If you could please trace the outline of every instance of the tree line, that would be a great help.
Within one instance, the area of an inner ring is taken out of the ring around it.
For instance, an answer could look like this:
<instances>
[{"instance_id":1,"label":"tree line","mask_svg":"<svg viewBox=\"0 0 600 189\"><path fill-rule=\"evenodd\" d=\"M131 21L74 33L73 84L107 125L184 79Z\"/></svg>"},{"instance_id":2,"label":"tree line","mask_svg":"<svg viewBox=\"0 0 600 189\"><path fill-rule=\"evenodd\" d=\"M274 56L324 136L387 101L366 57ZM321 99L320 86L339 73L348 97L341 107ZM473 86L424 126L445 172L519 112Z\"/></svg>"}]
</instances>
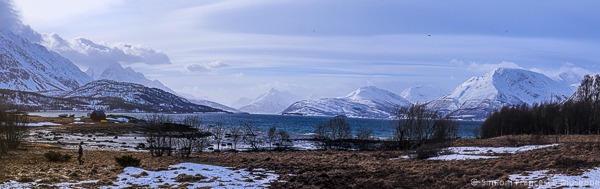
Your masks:
<instances>
[{"instance_id":1,"label":"tree line","mask_svg":"<svg viewBox=\"0 0 600 189\"><path fill-rule=\"evenodd\" d=\"M352 148L364 150L385 149L416 149L425 145L438 144L446 142L457 137L458 130L459 126L457 122L439 112L427 108L422 104L417 104L407 107L401 107L396 112L395 118L391 124L393 133L389 140L383 141L373 140L373 131L367 128L362 128L356 132L356 136L352 135L352 131L350 125L346 120L345 116L337 116L326 122L316 125L315 130L315 139L318 143L320 148L325 149L347 149Z\"/></svg>"},{"instance_id":2,"label":"tree line","mask_svg":"<svg viewBox=\"0 0 600 189\"><path fill-rule=\"evenodd\" d=\"M507 135L534 134L545 135L595 134L600 134L600 75L591 76L586 74L575 93L567 100L563 102L552 102L539 104L535 104L530 106L525 104L514 106L506 106L499 110L492 113L482 125L480 130L480 137L485 138Z\"/></svg>"},{"instance_id":3,"label":"tree line","mask_svg":"<svg viewBox=\"0 0 600 189\"><path fill-rule=\"evenodd\" d=\"M147 116L142 123L147 144L141 144L143 148L148 149L153 157L169 156L176 155L182 157L189 157L194 152L202 152L207 149L213 151L219 151L226 150L237 151L240 144L245 144L248 150L254 151L265 150L281 150L293 147L290 134L284 130L278 130L274 127L270 128L267 132L260 131L255 123L248 121L240 122L237 126L225 127L223 122L217 122L211 125L207 126L202 125L199 117L195 116L186 116L182 120L176 121L171 117L163 114L153 114Z\"/></svg>"}]
</instances>

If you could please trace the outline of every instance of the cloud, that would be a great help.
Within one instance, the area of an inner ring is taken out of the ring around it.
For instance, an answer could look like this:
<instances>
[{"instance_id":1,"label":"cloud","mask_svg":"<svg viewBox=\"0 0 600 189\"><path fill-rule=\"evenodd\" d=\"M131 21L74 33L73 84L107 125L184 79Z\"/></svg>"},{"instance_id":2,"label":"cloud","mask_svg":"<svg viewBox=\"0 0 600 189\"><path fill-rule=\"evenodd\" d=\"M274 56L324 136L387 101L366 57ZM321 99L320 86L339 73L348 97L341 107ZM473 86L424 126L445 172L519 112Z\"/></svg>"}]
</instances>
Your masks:
<instances>
[{"instance_id":1,"label":"cloud","mask_svg":"<svg viewBox=\"0 0 600 189\"><path fill-rule=\"evenodd\" d=\"M495 64L480 64L473 62L469 64L467 68L469 71L484 72L488 72L497 68L515 68L522 69L522 67L517 64L513 62L511 62L503 61L503 62Z\"/></svg>"},{"instance_id":2,"label":"cloud","mask_svg":"<svg viewBox=\"0 0 600 189\"><path fill-rule=\"evenodd\" d=\"M241 78L245 76L245 74L241 72L237 73L231 75L236 78Z\"/></svg>"},{"instance_id":3,"label":"cloud","mask_svg":"<svg viewBox=\"0 0 600 189\"><path fill-rule=\"evenodd\" d=\"M0 27L4 29L7 29L12 30L16 27L18 27L22 24L20 20L18 12L13 8L13 5L11 1L7 0L0 0Z\"/></svg>"},{"instance_id":4,"label":"cloud","mask_svg":"<svg viewBox=\"0 0 600 189\"><path fill-rule=\"evenodd\" d=\"M83 38L77 38L73 40L66 40L57 34L52 34L44 36L42 44L51 50L54 51L67 58L80 67L85 69L90 67L92 72L88 74L99 76L107 67L111 67L116 64L123 65L127 65L136 63L140 63L150 65L167 64L171 64L170 58L164 53L142 45L134 45L123 43L116 43L112 44L108 43L97 43L89 39Z\"/></svg>"},{"instance_id":5,"label":"cloud","mask_svg":"<svg viewBox=\"0 0 600 189\"><path fill-rule=\"evenodd\" d=\"M583 68L571 63L568 63L564 65L557 69L551 69L533 68L529 70L536 72L541 73L556 80L569 81L575 81L575 83L579 83L577 82L584 76L590 74L594 74L590 70Z\"/></svg>"},{"instance_id":6,"label":"cloud","mask_svg":"<svg viewBox=\"0 0 600 189\"><path fill-rule=\"evenodd\" d=\"M12 1L8 0L0 0L0 29L5 29L14 32L14 33L23 37L33 42L38 42L41 40L41 36L38 32L34 31L31 27L22 23L19 12L13 7Z\"/></svg>"},{"instance_id":7,"label":"cloud","mask_svg":"<svg viewBox=\"0 0 600 189\"><path fill-rule=\"evenodd\" d=\"M186 69L191 72L214 72L219 69L222 68L229 67L230 65L221 61L213 61L213 62L202 64L197 63L191 64L186 65Z\"/></svg>"}]
</instances>

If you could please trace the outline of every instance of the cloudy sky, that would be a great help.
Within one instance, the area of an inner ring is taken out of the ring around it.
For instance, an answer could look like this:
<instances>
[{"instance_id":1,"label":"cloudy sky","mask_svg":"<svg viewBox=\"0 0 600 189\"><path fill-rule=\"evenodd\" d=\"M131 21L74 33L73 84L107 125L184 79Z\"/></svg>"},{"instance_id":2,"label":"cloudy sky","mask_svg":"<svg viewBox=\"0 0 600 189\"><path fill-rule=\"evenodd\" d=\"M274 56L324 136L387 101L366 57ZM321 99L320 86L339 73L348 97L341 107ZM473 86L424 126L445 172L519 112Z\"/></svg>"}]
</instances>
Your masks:
<instances>
[{"instance_id":1,"label":"cloudy sky","mask_svg":"<svg viewBox=\"0 0 600 189\"><path fill-rule=\"evenodd\" d=\"M480 75L496 67L516 67L535 70L552 76L562 71L571 70L583 73L600 71L600 0L576 1L562 0L533 1L507 0L489 1L441 0L437 1L355 0L247 0L182 0L174 1L152 0L19 0L14 2L21 15L22 21L41 33L56 33L67 39L82 37L101 42L139 44L164 52L172 61L164 64L127 63L123 65L141 72L151 79L158 79L173 90L227 104L241 97L255 97L272 87L310 97L327 97L342 96L361 86L373 85L398 93L410 86L429 84L437 85L449 91L470 77Z\"/></svg>"}]
</instances>

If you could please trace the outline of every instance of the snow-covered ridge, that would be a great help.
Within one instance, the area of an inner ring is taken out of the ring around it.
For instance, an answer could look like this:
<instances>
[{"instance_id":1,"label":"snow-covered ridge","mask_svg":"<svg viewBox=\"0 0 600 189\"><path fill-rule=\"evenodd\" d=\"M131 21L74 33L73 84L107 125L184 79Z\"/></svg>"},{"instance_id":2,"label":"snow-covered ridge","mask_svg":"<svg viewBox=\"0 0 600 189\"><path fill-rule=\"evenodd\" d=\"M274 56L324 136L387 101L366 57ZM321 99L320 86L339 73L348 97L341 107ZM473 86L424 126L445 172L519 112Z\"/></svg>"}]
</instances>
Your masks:
<instances>
[{"instance_id":1,"label":"snow-covered ridge","mask_svg":"<svg viewBox=\"0 0 600 189\"><path fill-rule=\"evenodd\" d=\"M280 91L272 88L267 92L261 95L247 104L240 107L239 110L244 112L260 114L279 114L289 106L296 101L300 99L298 96L288 91Z\"/></svg>"},{"instance_id":2,"label":"snow-covered ridge","mask_svg":"<svg viewBox=\"0 0 600 189\"><path fill-rule=\"evenodd\" d=\"M202 105L218 109L233 113L244 113L236 109L219 103L207 100L197 99L187 99L191 102L195 104Z\"/></svg>"},{"instance_id":3,"label":"snow-covered ridge","mask_svg":"<svg viewBox=\"0 0 600 189\"><path fill-rule=\"evenodd\" d=\"M568 85L550 78L542 74L526 70L518 69L498 68L480 77L474 77L468 80L459 86L450 94L435 100L427 104L429 108L447 113L453 116L477 119L485 119L489 113L506 105L533 104L554 101L561 101L568 98L575 91Z\"/></svg>"},{"instance_id":4,"label":"snow-covered ridge","mask_svg":"<svg viewBox=\"0 0 600 189\"><path fill-rule=\"evenodd\" d=\"M62 98L75 99L87 102L90 104L101 105L112 105L114 110L115 107L127 107L147 111L158 111L195 112L219 112L220 110L206 106L194 104L188 100L171 93L155 88L150 88L139 84L106 80L97 80L99 81L94 81L63 95Z\"/></svg>"},{"instance_id":5,"label":"snow-covered ridge","mask_svg":"<svg viewBox=\"0 0 600 189\"><path fill-rule=\"evenodd\" d=\"M441 88L431 85L418 85L420 86L416 86L408 88L401 92L400 95L401 96L406 99L413 103L425 103L439 98L447 94L446 91Z\"/></svg>"},{"instance_id":6,"label":"snow-covered ridge","mask_svg":"<svg viewBox=\"0 0 600 189\"><path fill-rule=\"evenodd\" d=\"M389 119L399 107L412 105L409 101L391 92L372 86L368 86L357 89L344 97L334 98L326 98L314 100L304 100L295 103L282 112L285 114L295 114L317 116L331 116L344 115L349 117L368 118Z\"/></svg>"},{"instance_id":7,"label":"snow-covered ridge","mask_svg":"<svg viewBox=\"0 0 600 189\"><path fill-rule=\"evenodd\" d=\"M62 91L66 91L71 90L91 81L90 77L84 73L76 66L72 62L53 52L48 51L45 47L31 42L7 30L0 29L0 63L0 88L25 91L51 91L55 90Z\"/></svg>"}]
</instances>

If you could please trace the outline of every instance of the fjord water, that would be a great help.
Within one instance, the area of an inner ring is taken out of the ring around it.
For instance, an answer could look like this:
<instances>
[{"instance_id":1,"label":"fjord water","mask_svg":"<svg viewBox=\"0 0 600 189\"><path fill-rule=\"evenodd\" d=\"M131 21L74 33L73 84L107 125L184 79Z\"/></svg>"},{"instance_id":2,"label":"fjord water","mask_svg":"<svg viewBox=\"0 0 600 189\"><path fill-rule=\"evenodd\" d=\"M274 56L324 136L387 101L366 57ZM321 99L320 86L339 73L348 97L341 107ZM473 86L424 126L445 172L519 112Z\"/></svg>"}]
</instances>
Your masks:
<instances>
[{"instance_id":1,"label":"fjord water","mask_svg":"<svg viewBox=\"0 0 600 189\"><path fill-rule=\"evenodd\" d=\"M328 121L331 117L302 116L282 115L237 114L225 114L203 113L197 114L165 114L172 117L175 121L182 120L185 116L194 115L200 117L202 126L214 126L219 122L228 127L236 126L244 122L251 122L256 125L259 130L265 131L274 126L279 130L284 130L301 135L307 135L313 133L315 125ZM372 130L375 137L384 138L390 138L393 132L393 120L353 118L346 118L354 133L358 131L362 128L367 128ZM458 121L459 127L458 136L462 138L474 138L473 130L481 125L483 121ZM31 112L30 115L37 115L47 117L55 117L59 114L75 114L76 117L86 116L90 112L77 111L79 112L63 111L50 111L46 112ZM151 114L145 113L131 113L109 112L107 114L130 116L140 119L144 119Z\"/></svg>"}]
</instances>

